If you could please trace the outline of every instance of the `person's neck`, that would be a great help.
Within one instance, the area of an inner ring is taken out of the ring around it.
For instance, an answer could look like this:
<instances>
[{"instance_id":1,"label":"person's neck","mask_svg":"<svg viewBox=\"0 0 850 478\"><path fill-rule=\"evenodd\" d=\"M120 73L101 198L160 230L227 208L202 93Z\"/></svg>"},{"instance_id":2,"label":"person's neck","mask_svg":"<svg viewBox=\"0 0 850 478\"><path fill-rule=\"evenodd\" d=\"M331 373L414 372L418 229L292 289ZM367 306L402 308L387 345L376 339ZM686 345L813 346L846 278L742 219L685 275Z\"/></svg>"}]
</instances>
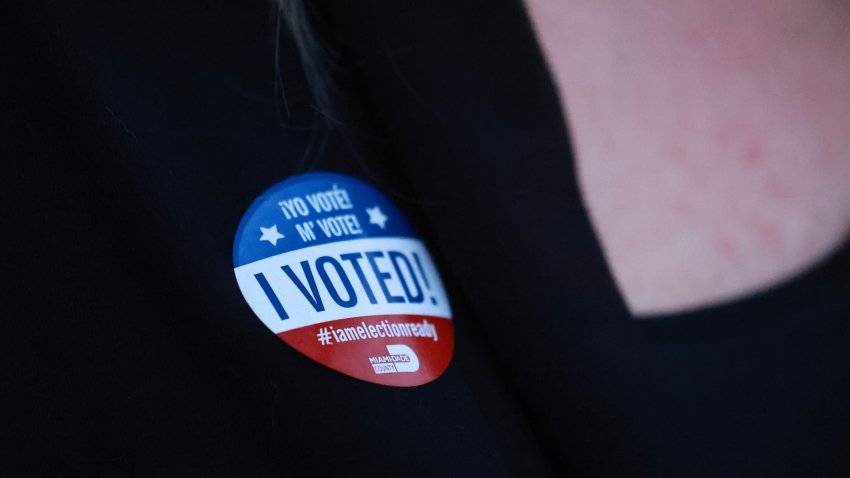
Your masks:
<instances>
[{"instance_id":1,"label":"person's neck","mask_svg":"<svg viewBox=\"0 0 850 478\"><path fill-rule=\"evenodd\" d=\"M678 311L739 297L793 276L833 250L846 236L850 219L850 29L850 7L838 2L649 0L642 2L615 2L592 0L527 0L529 11L562 98L573 141L584 198L614 274L631 309L638 315Z\"/></svg>"}]
</instances>

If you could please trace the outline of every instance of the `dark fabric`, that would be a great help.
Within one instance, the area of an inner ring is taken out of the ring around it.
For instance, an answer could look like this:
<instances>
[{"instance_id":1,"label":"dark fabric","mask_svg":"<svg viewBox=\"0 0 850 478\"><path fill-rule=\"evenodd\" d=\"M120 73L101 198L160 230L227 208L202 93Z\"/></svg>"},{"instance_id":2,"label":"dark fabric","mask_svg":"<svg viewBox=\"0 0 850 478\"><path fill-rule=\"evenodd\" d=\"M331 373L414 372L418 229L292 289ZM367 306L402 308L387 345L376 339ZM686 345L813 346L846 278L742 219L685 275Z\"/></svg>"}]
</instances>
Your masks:
<instances>
[{"instance_id":1,"label":"dark fabric","mask_svg":"<svg viewBox=\"0 0 850 478\"><path fill-rule=\"evenodd\" d=\"M850 465L850 246L790 283L742 301L673 317L637 321L628 317L581 204L557 98L520 4L509 2L329 2L317 10L322 35L335 56L338 85L345 102L336 113L337 130L323 140L290 38L283 35L278 59L287 101L275 95L274 24L265 1L223 5L181 1L132 3L92 2L33 2L3 17L2 182L6 258L2 282L4 309L0 339L0 456L7 475L70 474L272 476L541 476L849 476ZM298 354L265 329L245 303L232 276L231 247L237 224L252 200L269 186L293 174L315 169L340 171L381 187L405 210L434 253L452 299L457 337L455 359L445 375L424 387L397 389L360 382L323 367Z\"/></svg>"}]
</instances>

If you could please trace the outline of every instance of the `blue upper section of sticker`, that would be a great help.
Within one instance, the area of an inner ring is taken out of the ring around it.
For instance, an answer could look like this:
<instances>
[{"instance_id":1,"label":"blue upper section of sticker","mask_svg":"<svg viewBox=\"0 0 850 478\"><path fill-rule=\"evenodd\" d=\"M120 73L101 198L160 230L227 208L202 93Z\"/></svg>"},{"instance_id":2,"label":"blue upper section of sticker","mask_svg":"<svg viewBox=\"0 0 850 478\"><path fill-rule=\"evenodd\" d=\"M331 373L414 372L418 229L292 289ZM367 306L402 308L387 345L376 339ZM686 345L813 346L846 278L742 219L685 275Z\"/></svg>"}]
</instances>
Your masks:
<instances>
[{"instance_id":1,"label":"blue upper section of sticker","mask_svg":"<svg viewBox=\"0 0 850 478\"><path fill-rule=\"evenodd\" d=\"M292 177L276 184L255 200L242 219L236 234L233 253L234 268L286 252L322 244L371 237L416 237L402 214L380 191L357 179L336 173L310 173Z\"/></svg>"}]
</instances>

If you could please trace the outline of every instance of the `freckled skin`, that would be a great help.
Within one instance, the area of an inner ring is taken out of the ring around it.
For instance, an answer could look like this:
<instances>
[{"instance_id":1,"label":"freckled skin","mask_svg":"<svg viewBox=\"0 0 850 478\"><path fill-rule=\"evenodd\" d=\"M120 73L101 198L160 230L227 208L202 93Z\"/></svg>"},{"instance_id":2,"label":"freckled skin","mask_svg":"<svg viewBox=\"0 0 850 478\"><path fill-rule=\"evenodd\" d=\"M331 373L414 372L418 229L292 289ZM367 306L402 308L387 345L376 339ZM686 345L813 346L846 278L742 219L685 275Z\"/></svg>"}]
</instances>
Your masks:
<instances>
[{"instance_id":1,"label":"freckled skin","mask_svg":"<svg viewBox=\"0 0 850 478\"><path fill-rule=\"evenodd\" d=\"M756 238L764 248L775 251L780 248L782 240L782 232L776 223L759 219L755 219L751 222Z\"/></svg>"},{"instance_id":2,"label":"freckled skin","mask_svg":"<svg viewBox=\"0 0 850 478\"><path fill-rule=\"evenodd\" d=\"M722 237L717 240L715 245L719 254L730 261L734 261L737 257L738 253L737 248L732 241L724 237Z\"/></svg>"},{"instance_id":3,"label":"freckled skin","mask_svg":"<svg viewBox=\"0 0 850 478\"><path fill-rule=\"evenodd\" d=\"M850 6L831 1L751 0L648 0L644 2L615 2L607 0L527 0L530 15L559 91L575 149L581 192L613 273L629 307L637 317L676 312L736 299L795 276L826 256L846 239L850 223L850 31Z\"/></svg>"},{"instance_id":4,"label":"freckled skin","mask_svg":"<svg viewBox=\"0 0 850 478\"><path fill-rule=\"evenodd\" d=\"M768 174L765 175L765 185L768 198L777 203L793 198L794 193L791 187L785 179L778 177L774 174Z\"/></svg>"},{"instance_id":5,"label":"freckled skin","mask_svg":"<svg viewBox=\"0 0 850 478\"><path fill-rule=\"evenodd\" d=\"M742 156L742 160L746 163L753 165L760 164L765 157L764 147L759 140L752 140L747 143Z\"/></svg>"}]
</instances>

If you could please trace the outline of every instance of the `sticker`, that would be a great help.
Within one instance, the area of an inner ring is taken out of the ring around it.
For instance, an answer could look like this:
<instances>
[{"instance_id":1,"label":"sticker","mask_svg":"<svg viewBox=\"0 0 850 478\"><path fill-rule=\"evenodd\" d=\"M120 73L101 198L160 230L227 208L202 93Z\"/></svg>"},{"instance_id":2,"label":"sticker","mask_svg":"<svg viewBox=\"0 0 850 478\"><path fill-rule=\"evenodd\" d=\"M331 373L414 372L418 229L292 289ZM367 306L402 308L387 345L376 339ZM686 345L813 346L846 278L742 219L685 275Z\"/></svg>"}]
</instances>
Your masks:
<instances>
[{"instance_id":1,"label":"sticker","mask_svg":"<svg viewBox=\"0 0 850 478\"><path fill-rule=\"evenodd\" d=\"M450 305L438 272L423 242L417 238L404 216L382 193L360 180L334 173L311 173L293 177L275 185L258 198L245 214L239 226L234 243L234 268L239 288L253 311L268 328L290 346L321 364L358 379L390 386L415 386L431 382L446 370L453 354L454 339Z\"/></svg>"}]
</instances>

